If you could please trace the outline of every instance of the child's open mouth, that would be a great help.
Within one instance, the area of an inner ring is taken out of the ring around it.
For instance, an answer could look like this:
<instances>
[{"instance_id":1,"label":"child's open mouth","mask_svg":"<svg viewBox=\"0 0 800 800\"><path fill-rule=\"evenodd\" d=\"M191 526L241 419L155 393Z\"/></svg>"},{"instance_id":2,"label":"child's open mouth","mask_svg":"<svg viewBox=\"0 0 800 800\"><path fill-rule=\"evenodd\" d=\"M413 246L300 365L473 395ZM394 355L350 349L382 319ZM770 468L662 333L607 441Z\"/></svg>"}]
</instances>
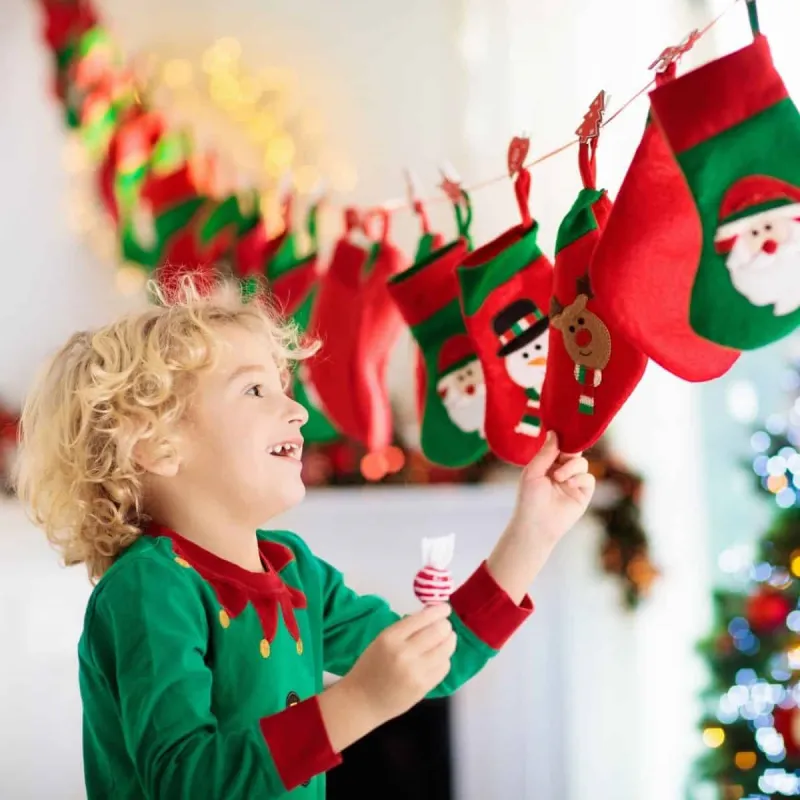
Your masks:
<instances>
[{"instance_id":1,"label":"child's open mouth","mask_svg":"<svg viewBox=\"0 0 800 800\"><path fill-rule=\"evenodd\" d=\"M293 460L300 460L302 453L302 443L292 441L288 441L275 445L267 451L272 455L282 458L287 458Z\"/></svg>"}]
</instances>

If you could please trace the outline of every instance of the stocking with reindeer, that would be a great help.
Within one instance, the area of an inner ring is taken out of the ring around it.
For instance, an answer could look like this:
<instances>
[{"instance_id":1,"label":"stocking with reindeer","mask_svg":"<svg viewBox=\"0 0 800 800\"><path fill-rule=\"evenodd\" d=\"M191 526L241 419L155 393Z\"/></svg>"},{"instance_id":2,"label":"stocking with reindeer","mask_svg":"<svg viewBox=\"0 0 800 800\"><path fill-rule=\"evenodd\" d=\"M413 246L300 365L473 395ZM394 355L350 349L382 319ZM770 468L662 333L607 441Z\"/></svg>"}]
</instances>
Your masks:
<instances>
[{"instance_id":1,"label":"stocking with reindeer","mask_svg":"<svg viewBox=\"0 0 800 800\"><path fill-rule=\"evenodd\" d=\"M595 153L597 135L581 142L579 158L584 187L560 227L557 238L553 295L550 311L550 342L547 371L542 394L542 414L549 428L558 434L561 449L567 452L580 452L588 448L601 436L640 380L646 367L647 357L618 331L602 301L593 295L588 270L593 253L613 206L606 192L595 188Z\"/></svg>"}]
</instances>

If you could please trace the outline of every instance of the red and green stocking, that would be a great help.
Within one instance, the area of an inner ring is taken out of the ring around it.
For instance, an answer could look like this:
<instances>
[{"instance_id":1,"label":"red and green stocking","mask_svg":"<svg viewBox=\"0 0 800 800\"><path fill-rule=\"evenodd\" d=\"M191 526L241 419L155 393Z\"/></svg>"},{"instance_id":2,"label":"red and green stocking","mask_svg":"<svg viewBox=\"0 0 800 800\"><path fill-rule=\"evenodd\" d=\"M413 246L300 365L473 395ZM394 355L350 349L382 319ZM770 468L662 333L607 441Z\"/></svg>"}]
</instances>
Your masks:
<instances>
[{"instance_id":1,"label":"red and green stocking","mask_svg":"<svg viewBox=\"0 0 800 800\"><path fill-rule=\"evenodd\" d=\"M419 260L410 268L389 280L389 291L418 344L424 371L418 378L418 388L422 387L424 394L421 418L421 448L428 461L456 469L476 462L487 450L483 429L485 413L486 392L479 360L462 319L456 270L469 252L466 226L459 239L435 250Z\"/></svg>"},{"instance_id":2,"label":"red and green stocking","mask_svg":"<svg viewBox=\"0 0 800 800\"><path fill-rule=\"evenodd\" d=\"M358 311L361 274L369 256L369 252L351 240L358 221L352 211L345 214L345 232L335 246L328 269L319 281L316 300L311 313L310 335L322 342L321 350L307 362L309 376L324 411L335 427L344 434L354 437L359 428L357 410L354 403L351 382L351 363L355 353L359 330L360 318Z\"/></svg>"},{"instance_id":3,"label":"red and green stocking","mask_svg":"<svg viewBox=\"0 0 800 800\"><path fill-rule=\"evenodd\" d=\"M404 328L404 321L389 292L387 282L405 267L403 253L389 241L389 215L384 212L380 214L382 229L372 248L372 252L364 267L358 300L359 325L354 358L350 366L353 401L359 415L358 426L354 437L366 447L368 452L362 461L362 473L369 479L378 480L389 472L397 471L403 465L402 456L392 446L393 433L392 414L387 383L387 374L390 356Z\"/></svg>"},{"instance_id":4,"label":"red and green stocking","mask_svg":"<svg viewBox=\"0 0 800 800\"><path fill-rule=\"evenodd\" d=\"M542 414L540 395L548 359L548 309L552 292L553 270L551 263L542 253L537 242L538 224L532 220L528 206L530 174L523 168L514 183L523 222L472 253L458 268L462 310L465 325L479 358L486 387L485 435L490 449L504 461L519 465L527 464L543 444L547 420Z\"/></svg>"},{"instance_id":5,"label":"red and green stocking","mask_svg":"<svg viewBox=\"0 0 800 800\"><path fill-rule=\"evenodd\" d=\"M417 264L428 258L433 252L445 246L445 239L440 233L431 231L428 215L421 201L415 200L412 205L415 214L419 217L421 225L421 234L417 245L413 263ZM415 388L417 412L419 420L423 419L426 391L426 370L424 353L415 346Z\"/></svg>"},{"instance_id":6,"label":"red and green stocking","mask_svg":"<svg viewBox=\"0 0 800 800\"><path fill-rule=\"evenodd\" d=\"M300 362L293 377L292 393L295 399L305 407L308 413L308 420L301 430L305 441L312 443L327 443L340 438L340 434L325 415L319 396L311 380L310 371L306 362ZM318 300L319 289L316 285L308 293L291 317L303 333L309 330L315 304Z\"/></svg>"},{"instance_id":7,"label":"red and green stocking","mask_svg":"<svg viewBox=\"0 0 800 800\"><path fill-rule=\"evenodd\" d=\"M650 358L670 372L688 381L707 381L727 373L740 353L699 337L689 324L689 310L692 288L702 245L702 233L691 193L659 126L650 115L644 134L626 175L605 229L592 257L590 268L591 286L596 298L606 309L607 321ZM656 76L657 86L665 85L674 78L675 63Z\"/></svg>"},{"instance_id":8,"label":"red and green stocking","mask_svg":"<svg viewBox=\"0 0 800 800\"><path fill-rule=\"evenodd\" d=\"M189 267L198 260L199 244L194 224L199 211L206 201L205 197L198 193L189 165L185 163L181 167L167 174L160 174L153 170L148 174L137 202L129 219L125 220L122 232L123 254L127 259L153 269L162 264L184 264Z\"/></svg>"},{"instance_id":9,"label":"red and green stocking","mask_svg":"<svg viewBox=\"0 0 800 800\"><path fill-rule=\"evenodd\" d=\"M243 296L250 296L257 291L259 280L263 273L269 243L266 225L262 214L259 196L256 191L240 204L240 216L236 240L233 250L233 271L241 280Z\"/></svg>"},{"instance_id":10,"label":"red and green stocking","mask_svg":"<svg viewBox=\"0 0 800 800\"><path fill-rule=\"evenodd\" d=\"M151 153L164 132L164 122L159 114L146 111L141 105L135 105L129 110L112 137L107 153L98 174L99 192L105 209L117 223L128 216L135 203L146 175Z\"/></svg>"},{"instance_id":11,"label":"red and green stocking","mask_svg":"<svg viewBox=\"0 0 800 800\"><path fill-rule=\"evenodd\" d=\"M693 329L706 339L734 349L756 349L790 334L800 322L800 116L773 64L768 42L758 31L754 2L747 3L756 40L745 48L710 63L655 90L651 95L652 108L691 190L701 222L703 240L692 291L689 318Z\"/></svg>"},{"instance_id":12,"label":"red and green stocking","mask_svg":"<svg viewBox=\"0 0 800 800\"><path fill-rule=\"evenodd\" d=\"M584 187L560 227L557 238L553 295L550 311L550 347L546 377L542 394L542 412L549 428L558 434L560 447L565 452L580 452L588 448L601 436L640 380L646 367L647 357L622 335L613 323L604 302L592 292L589 275L589 263L611 211L612 204L606 193L595 188L594 140L580 145L580 161Z\"/></svg>"}]
</instances>

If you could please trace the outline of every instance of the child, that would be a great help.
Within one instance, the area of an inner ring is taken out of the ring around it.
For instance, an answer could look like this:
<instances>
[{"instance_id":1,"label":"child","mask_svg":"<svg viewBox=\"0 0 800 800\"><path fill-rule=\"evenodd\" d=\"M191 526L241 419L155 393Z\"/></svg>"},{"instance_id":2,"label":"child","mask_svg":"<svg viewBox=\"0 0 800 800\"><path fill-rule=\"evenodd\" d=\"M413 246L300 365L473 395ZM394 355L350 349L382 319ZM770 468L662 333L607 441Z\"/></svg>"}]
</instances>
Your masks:
<instances>
[{"instance_id":1,"label":"child","mask_svg":"<svg viewBox=\"0 0 800 800\"><path fill-rule=\"evenodd\" d=\"M227 798L325 797L324 773L339 763L341 750L425 697L448 695L477 673L533 610L526 591L559 539L583 515L595 486L583 457L560 455L554 437L523 472L515 511L492 553L445 605L433 606L401 619L381 598L353 593L335 568L314 556L300 538L288 531L261 531L259 525L299 503L304 495L300 460L306 411L286 394L288 366L312 352L260 302L243 303L229 293L202 298L187 287L180 303L156 305L96 331L76 334L58 353L30 395L22 418L22 449L18 479L19 495L69 564L84 563L95 585L78 649L84 718L84 763L88 800ZM323 690L323 669L344 678Z\"/></svg>"}]
</instances>

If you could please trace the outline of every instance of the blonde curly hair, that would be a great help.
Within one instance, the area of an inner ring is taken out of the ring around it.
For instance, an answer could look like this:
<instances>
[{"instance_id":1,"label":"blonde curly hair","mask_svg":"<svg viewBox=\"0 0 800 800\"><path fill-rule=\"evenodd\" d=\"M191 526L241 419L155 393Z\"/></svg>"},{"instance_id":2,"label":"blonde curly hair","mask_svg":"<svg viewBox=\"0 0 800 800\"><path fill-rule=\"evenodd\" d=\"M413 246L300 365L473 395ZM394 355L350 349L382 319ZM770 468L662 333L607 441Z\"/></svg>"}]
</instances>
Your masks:
<instances>
[{"instance_id":1,"label":"blonde curly hair","mask_svg":"<svg viewBox=\"0 0 800 800\"><path fill-rule=\"evenodd\" d=\"M152 285L158 303L97 330L75 333L47 364L29 394L21 418L20 451L15 478L17 491L35 523L43 528L51 544L61 552L65 565L85 564L93 583L105 573L119 553L140 535L144 519L142 509L142 470L134 460L134 447L140 440L159 438L184 416L199 373L212 368L216 360L220 326L239 325L264 331L271 342L276 362L287 380L293 363L314 353L318 344L302 342L296 327L284 321L264 300L263 295L244 303L237 288L219 282L212 291L200 293L189 275L169 301Z\"/></svg>"}]
</instances>

